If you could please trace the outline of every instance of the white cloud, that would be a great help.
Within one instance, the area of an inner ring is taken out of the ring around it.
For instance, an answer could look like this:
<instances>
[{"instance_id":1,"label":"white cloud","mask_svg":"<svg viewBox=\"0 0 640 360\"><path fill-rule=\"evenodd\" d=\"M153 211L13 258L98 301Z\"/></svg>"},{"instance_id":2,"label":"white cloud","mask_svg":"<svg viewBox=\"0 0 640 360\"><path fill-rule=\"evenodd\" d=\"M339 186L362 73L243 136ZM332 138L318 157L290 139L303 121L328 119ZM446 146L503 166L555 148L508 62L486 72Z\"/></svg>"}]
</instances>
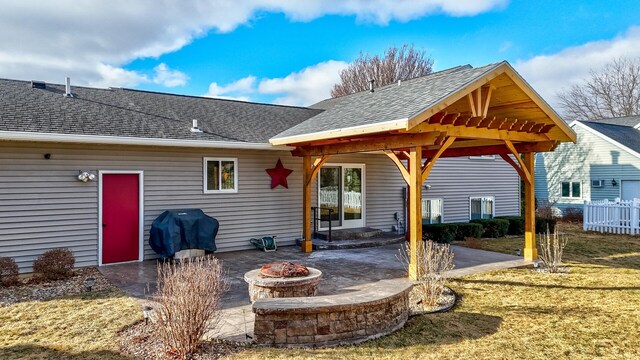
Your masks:
<instances>
[{"instance_id":1,"label":"white cloud","mask_svg":"<svg viewBox=\"0 0 640 360\"><path fill-rule=\"evenodd\" d=\"M279 96L273 102L288 105L308 105L329 97L331 88L335 84L339 82L339 72L348 66L346 62L330 60L306 68L298 72L294 72L282 78L264 79L260 82L258 89L259 93Z\"/></svg>"},{"instance_id":2,"label":"white cloud","mask_svg":"<svg viewBox=\"0 0 640 360\"><path fill-rule=\"evenodd\" d=\"M631 27L624 33L612 39L591 42L578 46L566 48L556 54L536 56L525 61L516 62L515 67L524 78L552 105L557 105L557 93L587 78L591 69L598 70L615 59L621 57L640 57L640 27Z\"/></svg>"},{"instance_id":3,"label":"white cloud","mask_svg":"<svg viewBox=\"0 0 640 360\"><path fill-rule=\"evenodd\" d=\"M66 76L71 76L75 83L108 86L134 86L137 81L149 80L143 75L124 70L123 66L138 58L155 57L178 50L190 42L212 30L228 32L252 20L256 12L276 12L298 21L308 21L328 14L355 15L359 21L385 24L392 20L406 21L435 13L442 13L454 16L469 16L505 6L508 0L310 0L306 1L292 0L135 0L81 0L20 1L0 0L0 77L24 79L36 79L59 82ZM157 81L168 86L180 86L187 77L174 72L164 74L165 78Z\"/></svg>"},{"instance_id":4,"label":"white cloud","mask_svg":"<svg viewBox=\"0 0 640 360\"><path fill-rule=\"evenodd\" d=\"M155 74L156 72L153 82L157 84L160 84L166 87L172 87L181 86L185 85L189 77L184 73L177 70L171 70L165 63L161 63L154 68Z\"/></svg>"},{"instance_id":5,"label":"white cloud","mask_svg":"<svg viewBox=\"0 0 640 360\"><path fill-rule=\"evenodd\" d=\"M286 105L309 105L329 97L331 87L339 81L339 72L349 65L341 61L330 60L310 66L281 78L268 78L262 79L258 82L255 76L249 76L225 85L220 85L216 82L211 83L207 92L204 96L248 101L257 95L265 95L276 96L274 103Z\"/></svg>"}]
</instances>

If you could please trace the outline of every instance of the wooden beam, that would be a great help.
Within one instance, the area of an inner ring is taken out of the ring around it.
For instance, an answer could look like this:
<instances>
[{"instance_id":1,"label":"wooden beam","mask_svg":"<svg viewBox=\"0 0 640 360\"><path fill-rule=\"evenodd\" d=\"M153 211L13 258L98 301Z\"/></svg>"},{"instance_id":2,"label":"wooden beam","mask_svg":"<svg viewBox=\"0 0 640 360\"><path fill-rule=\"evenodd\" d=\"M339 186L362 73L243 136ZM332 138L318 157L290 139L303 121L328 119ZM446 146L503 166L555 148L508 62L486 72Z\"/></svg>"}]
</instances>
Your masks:
<instances>
[{"instance_id":1,"label":"wooden beam","mask_svg":"<svg viewBox=\"0 0 640 360\"><path fill-rule=\"evenodd\" d=\"M445 132L449 136L454 136L459 138L480 139L492 139L518 141L526 141L530 142L543 141L549 141L548 137L542 134L536 134L512 131L494 129L470 127L450 125L432 124L423 123L423 124L417 126L410 132L431 132L436 131Z\"/></svg>"},{"instance_id":2,"label":"wooden beam","mask_svg":"<svg viewBox=\"0 0 640 360\"><path fill-rule=\"evenodd\" d=\"M487 115L490 103L492 92L493 87L489 85L484 103L484 106L482 110L482 116L486 117Z\"/></svg>"},{"instance_id":3,"label":"wooden beam","mask_svg":"<svg viewBox=\"0 0 640 360\"><path fill-rule=\"evenodd\" d=\"M302 252L308 253L312 251L311 215L311 185L313 165L310 156L304 156L303 159L303 240L301 244L301 248Z\"/></svg>"},{"instance_id":4,"label":"wooden beam","mask_svg":"<svg viewBox=\"0 0 640 360\"><path fill-rule=\"evenodd\" d=\"M524 175L523 180L527 183L531 184L533 182L532 175L527 168L523 160L521 159L519 151L517 150L511 141L507 140L505 140L505 145L518 162L520 166L521 170Z\"/></svg>"},{"instance_id":5,"label":"wooden beam","mask_svg":"<svg viewBox=\"0 0 640 360\"><path fill-rule=\"evenodd\" d=\"M499 120L495 119L488 127L490 129L500 129L502 126L507 120L506 118L504 119Z\"/></svg>"},{"instance_id":6,"label":"wooden beam","mask_svg":"<svg viewBox=\"0 0 640 360\"><path fill-rule=\"evenodd\" d=\"M517 119L505 119L505 122L500 126L499 130L510 130L517 121Z\"/></svg>"},{"instance_id":7,"label":"wooden beam","mask_svg":"<svg viewBox=\"0 0 640 360\"><path fill-rule=\"evenodd\" d=\"M410 179L409 186L410 192L409 201L410 205L409 212L409 250L410 248L408 276L410 280L417 280L419 276L419 257L422 252L422 186L422 176L421 172L422 158L422 149L419 145L410 149L409 170Z\"/></svg>"},{"instance_id":8,"label":"wooden beam","mask_svg":"<svg viewBox=\"0 0 640 360\"><path fill-rule=\"evenodd\" d=\"M467 95L471 116L473 117L477 116L475 102L473 95L473 92L472 92Z\"/></svg>"},{"instance_id":9,"label":"wooden beam","mask_svg":"<svg viewBox=\"0 0 640 360\"><path fill-rule=\"evenodd\" d=\"M453 124L455 126L466 126L468 121L473 117L469 116L459 116L455 121Z\"/></svg>"},{"instance_id":10,"label":"wooden beam","mask_svg":"<svg viewBox=\"0 0 640 360\"><path fill-rule=\"evenodd\" d=\"M502 159L513 167L517 172L522 179L526 179L526 174L518 164L507 154L503 153L499 154Z\"/></svg>"},{"instance_id":11,"label":"wooden beam","mask_svg":"<svg viewBox=\"0 0 640 360\"><path fill-rule=\"evenodd\" d=\"M330 157L332 155L325 155L318 158L314 161L312 166L311 173L308 180L306 181L312 182L315 177L320 169L326 162Z\"/></svg>"},{"instance_id":12,"label":"wooden beam","mask_svg":"<svg viewBox=\"0 0 640 360\"><path fill-rule=\"evenodd\" d=\"M428 162L424 165L426 165L422 171L421 180L422 178L421 185L425 182L429 175L429 174L436 162L447 149L453 144L456 139L455 137L449 137L436 152L433 157L429 158Z\"/></svg>"},{"instance_id":13,"label":"wooden beam","mask_svg":"<svg viewBox=\"0 0 640 360\"><path fill-rule=\"evenodd\" d=\"M409 172L405 166L396 154L396 153L390 150L384 150L385 154L391 159L400 171L403 178L406 183L408 184L410 183Z\"/></svg>"},{"instance_id":14,"label":"wooden beam","mask_svg":"<svg viewBox=\"0 0 640 360\"><path fill-rule=\"evenodd\" d=\"M480 124L481 122L484 118L483 116L475 116L477 117L472 117L466 124L466 126L470 127L474 127Z\"/></svg>"},{"instance_id":15,"label":"wooden beam","mask_svg":"<svg viewBox=\"0 0 640 360\"><path fill-rule=\"evenodd\" d=\"M447 114L442 120L441 123L443 125L449 125L454 123L456 119L460 116L460 113L455 113L451 114Z\"/></svg>"},{"instance_id":16,"label":"wooden beam","mask_svg":"<svg viewBox=\"0 0 640 360\"><path fill-rule=\"evenodd\" d=\"M538 258L536 245L535 212L535 187L533 175L530 183L525 183L525 230L524 259L530 261L536 260ZM534 161L535 153L529 152L524 154L525 159L524 160L525 167L530 174L534 175Z\"/></svg>"},{"instance_id":17,"label":"wooden beam","mask_svg":"<svg viewBox=\"0 0 640 360\"><path fill-rule=\"evenodd\" d=\"M477 127L482 128L490 128L490 126L495 120L496 122L495 117L488 117L481 121L477 126Z\"/></svg>"},{"instance_id":18,"label":"wooden beam","mask_svg":"<svg viewBox=\"0 0 640 360\"><path fill-rule=\"evenodd\" d=\"M298 147L292 151L292 155L297 156L312 156L329 155L350 153L387 150L433 145L440 134L440 131L436 130L431 132L413 133L405 133L367 139L368 138L359 139L346 143L333 144L316 146L306 146ZM439 127L441 124L434 124L431 126Z\"/></svg>"},{"instance_id":19,"label":"wooden beam","mask_svg":"<svg viewBox=\"0 0 640 360\"><path fill-rule=\"evenodd\" d=\"M446 113L448 112L445 111L437 113L429 118L429 123L432 124L436 124L441 122L443 118L448 114Z\"/></svg>"},{"instance_id":20,"label":"wooden beam","mask_svg":"<svg viewBox=\"0 0 640 360\"><path fill-rule=\"evenodd\" d=\"M465 143L462 141L456 141L456 143L442 154L441 158L451 157L472 156L489 155L512 154L512 152L502 143L498 145L475 146L465 147L457 147L461 143ZM524 153L532 151L539 152L544 152L553 151L558 144L556 141L544 141L546 142L528 143L521 143L513 144L519 153ZM434 156L438 149L428 149L423 151L423 157L429 158Z\"/></svg>"}]
</instances>

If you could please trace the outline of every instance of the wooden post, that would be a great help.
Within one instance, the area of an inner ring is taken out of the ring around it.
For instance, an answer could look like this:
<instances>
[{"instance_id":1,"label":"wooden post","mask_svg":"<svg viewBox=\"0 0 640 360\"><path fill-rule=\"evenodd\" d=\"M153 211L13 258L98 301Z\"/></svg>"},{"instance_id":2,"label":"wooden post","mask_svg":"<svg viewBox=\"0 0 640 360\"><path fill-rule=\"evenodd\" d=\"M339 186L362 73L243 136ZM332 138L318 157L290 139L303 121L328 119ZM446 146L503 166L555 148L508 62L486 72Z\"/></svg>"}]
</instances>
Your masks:
<instances>
[{"instance_id":1,"label":"wooden post","mask_svg":"<svg viewBox=\"0 0 640 360\"><path fill-rule=\"evenodd\" d=\"M422 195L422 146L417 146L410 149L409 164L409 174L410 182L409 186L410 192L409 200L410 204L409 213L409 223L410 235L409 242L410 250L409 279L413 280L417 280L419 273L419 254L421 253L422 245L422 211L421 207L422 203L421 199Z\"/></svg>"},{"instance_id":2,"label":"wooden post","mask_svg":"<svg viewBox=\"0 0 640 360\"><path fill-rule=\"evenodd\" d=\"M313 172L312 164L312 160L310 156L304 156L303 159L303 240L301 246L302 252L312 252L312 246L311 217L311 196L312 170Z\"/></svg>"},{"instance_id":3,"label":"wooden post","mask_svg":"<svg viewBox=\"0 0 640 360\"><path fill-rule=\"evenodd\" d=\"M535 222L535 192L534 169L534 163L535 153L528 152L524 154L524 164L529 174L529 179L525 179L524 183L525 185L525 235L524 258L525 260L532 261L537 259L536 235Z\"/></svg>"}]
</instances>

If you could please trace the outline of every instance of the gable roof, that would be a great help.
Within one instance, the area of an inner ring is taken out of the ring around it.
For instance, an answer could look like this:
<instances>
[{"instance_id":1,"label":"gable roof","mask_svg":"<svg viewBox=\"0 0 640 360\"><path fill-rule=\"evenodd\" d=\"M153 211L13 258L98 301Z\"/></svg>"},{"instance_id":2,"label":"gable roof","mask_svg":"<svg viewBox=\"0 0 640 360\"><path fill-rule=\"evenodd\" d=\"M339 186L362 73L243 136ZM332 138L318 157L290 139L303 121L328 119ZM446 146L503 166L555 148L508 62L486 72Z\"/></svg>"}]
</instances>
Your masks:
<instances>
[{"instance_id":1,"label":"gable roof","mask_svg":"<svg viewBox=\"0 0 640 360\"><path fill-rule=\"evenodd\" d=\"M64 85L47 84L45 89L32 88L30 82L0 79L0 139L24 140L29 139L74 139L78 142L100 142L105 139L119 143L190 146L211 146L223 144L235 144L239 147L254 144L267 148L271 147L268 143L269 138L321 112L316 109L255 103L116 88L104 89L84 87L72 87L73 97L64 97ZM197 119L202 133L192 133L191 128L193 119Z\"/></svg>"},{"instance_id":2,"label":"gable roof","mask_svg":"<svg viewBox=\"0 0 640 360\"><path fill-rule=\"evenodd\" d=\"M640 153L640 130L632 128L628 126L598 122L584 121L576 121L573 123L579 123L607 138L614 141L617 146L621 145L637 153Z\"/></svg>"},{"instance_id":3,"label":"gable roof","mask_svg":"<svg viewBox=\"0 0 640 360\"><path fill-rule=\"evenodd\" d=\"M597 119L589 119L588 122L609 124L618 125L637 128L640 127L640 115L630 115L632 116L616 117ZM588 121L583 121L586 122Z\"/></svg>"},{"instance_id":4,"label":"gable roof","mask_svg":"<svg viewBox=\"0 0 640 360\"><path fill-rule=\"evenodd\" d=\"M406 131L417 125L425 119L461 99L469 93L504 73L528 99L534 102L536 107L548 122L552 123L560 129L559 136L565 141L575 141L575 134L555 112L515 71L505 60L504 61L475 68L465 65L430 74L425 76L378 88L373 92L365 91L333 99L325 100L311 106L325 111L273 137L270 142L276 145L301 143L312 141L393 131Z\"/></svg>"}]
</instances>

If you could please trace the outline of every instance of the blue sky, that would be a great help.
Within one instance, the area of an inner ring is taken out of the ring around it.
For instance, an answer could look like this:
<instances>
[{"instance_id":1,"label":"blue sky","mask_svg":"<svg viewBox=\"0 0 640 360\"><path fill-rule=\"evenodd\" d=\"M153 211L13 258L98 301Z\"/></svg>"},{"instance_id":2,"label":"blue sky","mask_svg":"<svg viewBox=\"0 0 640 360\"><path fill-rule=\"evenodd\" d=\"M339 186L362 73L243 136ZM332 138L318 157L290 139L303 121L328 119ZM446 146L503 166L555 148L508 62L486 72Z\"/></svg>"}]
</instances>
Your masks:
<instances>
[{"instance_id":1,"label":"blue sky","mask_svg":"<svg viewBox=\"0 0 640 360\"><path fill-rule=\"evenodd\" d=\"M223 5L207 5L195 0L173 3L167 0L157 7L153 1L132 6L127 2L114 2L114 10L88 0L79 14L66 14L72 25L61 24L65 14L38 6L0 4L8 16L19 19L21 14L47 20L30 32L58 35L45 46L38 44L37 33L27 33L23 24L17 33L25 32L23 41L13 39L0 53L0 77L32 79L39 75L46 80L59 82L70 73L75 83L96 86L123 86L157 91L236 98L246 100L304 105L326 97L340 70L360 52L381 53L389 46L411 43L434 58L436 70L463 64L480 65L507 59L552 103L556 92L619 56L640 57L640 2L627 0L613 1L532 1L474 0L449 1L453 7L442 0L401 1L401 7L390 1L377 0L377 7L369 7L360 0L322 2L310 1L299 5L262 3L258 0L245 3L218 1ZM34 58L44 55L38 51L55 51L56 40L69 48L58 57L68 56L67 65L54 66ZM72 55L87 59L75 67ZM27 59L20 64L10 59L22 55ZM0 25L0 30L17 32L8 25Z\"/></svg>"}]
</instances>

